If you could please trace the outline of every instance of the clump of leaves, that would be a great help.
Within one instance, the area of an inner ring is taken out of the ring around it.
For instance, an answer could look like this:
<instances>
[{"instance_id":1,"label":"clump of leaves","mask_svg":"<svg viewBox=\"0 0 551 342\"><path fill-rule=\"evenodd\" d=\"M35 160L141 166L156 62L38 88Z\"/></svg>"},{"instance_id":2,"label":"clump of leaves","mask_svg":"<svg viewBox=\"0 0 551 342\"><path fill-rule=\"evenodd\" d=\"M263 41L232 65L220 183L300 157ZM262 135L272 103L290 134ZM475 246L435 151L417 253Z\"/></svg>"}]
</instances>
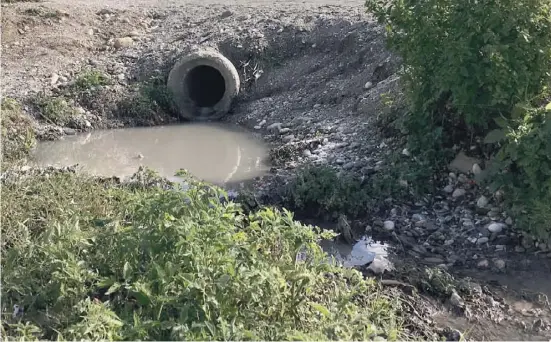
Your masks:
<instances>
[{"instance_id":1,"label":"clump of leaves","mask_svg":"<svg viewBox=\"0 0 551 342\"><path fill-rule=\"evenodd\" d=\"M51 123L63 126L69 123L73 119L76 114L75 108L68 103L66 99L62 96L49 96L39 95L36 100L36 104L40 110L40 114L42 118Z\"/></svg>"},{"instance_id":2,"label":"clump of leaves","mask_svg":"<svg viewBox=\"0 0 551 342\"><path fill-rule=\"evenodd\" d=\"M371 194L361 180L351 175L340 175L334 170L328 167L309 167L300 171L297 175L287 186L284 192L284 203L291 208L308 214L317 216L323 213L329 213L334 219L340 214L346 214L353 217L366 213L372 202Z\"/></svg>"},{"instance_id":3,"label":"clump of leaves","mask_svg":"<svg viewBox=\"0 0 551 342\"><path fill-rule=\"evenodd\" d=\"M1 104L1 139L2 163L10 163L25 157L36 144L36 140L34 131L31 120L28 116L24 114L20 105L16 100L9 98L3 98Z\"/></svg>"},{"instance_id":4,"label":"clump of leaves","mask_svg":"<svg viewBox=\"0 0 551 342\"><path fill-rule=\"evenodd\" d=\"M490 131L485 139L486 143L497 143L501 145L494 162L490 184L492 190L502 189L507 193L506 199L512 212L517 216L519 225L529 232L545 239L549 239L551 234L551 227L549 223L551 216L551 103L546 106L534 107L529 104L517 105L510 120L503 118L496 121L500 128Z\"/></svg>"},{"instance_id":5,"label":"clump of leaves","mask_svg":"<svg viewBox=\"0 0 551 342\"><path fill-rule=\"evenodd\" d=\"M219 200L227 195L221 189L202 183L193 184L185 190L176 188L111 186L74 174L54 174L40 181L47 184L35 188L37 180L28 178L10 185L8 194L20 209L9 222L4 221L14 210L2 210L2 229L17 232L18 237L9 248L3 249L2 335L10 339L163 340L364 340L382 336L390 340L401 339L400 302L382 294L372 281L366 280L355 270L340 268L329 264L317 241L334 235L294 221L290 212L267 208L245 215L237 203ZM39 220L40 230L29 231ZM15 304L25 310L12 312Z\"/></svg>"},{"instance_id":6,"label":"clump of leaves","mask_svg":"<svg viewBox=\"0 0 551 342\"><path fill-rule=\"evenodd\" d=\"M161 78L153 78L152 79L137 86L129 97L122 100L118 106L118 114L122 117L130 119L141 125L147 125L156 124L164 122L169 118L174 116L175 111L172 99L172 95Z\"/></svg>"},{"instance_id":7,"label":"clump of leaves","mask_svg":"<svg viewBox=\"0 0 551 342\"><path fill-rule=\"evenodd\" d=\"M77 77L75 81L74 86L77 90L90 90L100 86L110 85L111 81L109 76L98 70L89 70L82 73Z\"/></svg>"}]
</instances>

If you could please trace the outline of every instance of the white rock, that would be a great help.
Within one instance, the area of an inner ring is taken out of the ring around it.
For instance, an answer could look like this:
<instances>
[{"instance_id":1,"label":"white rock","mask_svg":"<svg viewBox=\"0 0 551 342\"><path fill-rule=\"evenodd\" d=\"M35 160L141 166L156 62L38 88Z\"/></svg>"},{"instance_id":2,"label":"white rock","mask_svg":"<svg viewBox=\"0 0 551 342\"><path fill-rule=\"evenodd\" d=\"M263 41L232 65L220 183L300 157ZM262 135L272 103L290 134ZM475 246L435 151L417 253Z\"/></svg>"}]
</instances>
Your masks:
<instances>
[{"instance_id":1,"label":"white rock","mask_svg":"<svg viewBox=\"0 0 551 342\"><path fill-rule=\"evenodd\" d=\"M273 123L267 127L267 130L270 131L274 131L278 132L280 131L282 127L282 123L276 122L277 123Z\"/></svg>"},{"instance_id":2,"label":"white rock","mask_svg":"<svg viewBox=\"0 0 551 342\"><path fill-rule=\"evenodd\" d=\"M383 226L385 230L390 231L394 230L395 226L395 223L392 221L388 220L384 222Z\"/></svg>"},{"instance_id":3,"label":"white rock","mask_svg":"<svg viewBox=\"0 0 551 342\"><path fill-rule=\"evenodd\" d=\"M505 225L503 223L499 223L493 222L486 228L492 233L500 233L503 229Z\"/></svg>"},{"instance_id":4,"label":"white rock","mask_svg":"<svg viewBox=\"0 0 551 342\"><path fill-rule=\"evenodd\" d=\"M489 201L488 197L482 196L477 200L477 207L482 208L486 207L488 205Z\"/></svg>"},{"instance_id":5,"label":"white rock","mask_svg":"<svg viewBox=\"0 0 551 342\"><path fill-rule=\"evenodd\" d=\"M499 270L503 270L506 266L506 262L502 259L495 259L494 262L495 267L499 269Z\"/></svg>"},{"instance_id":6,"label":"white rock","mask_svg":"<svg viewBox=\"0 0 551 342\"><path fill-rule=\"evenodd\" d=\"M464 189L458 188L453 191L452 196L454 198L458 198L464 196L466 194L466 190Z\"/></svg>"},{"instance_id":7,"label":"white rock","mask_svg":"<svg viewBox=\"0 0 551 342\"><path fill-rule=\"evenodd\" d=\"M365 89L370 89L373 85L373 83L368 81L368 82L365 83L364 88Z\"/></svg>"},{"instance_id":8,"label":"white rock","mask_svg":"<svg viewBox=\"0 0 551 342\"><path fill-rule=\"evenodd\" d=\"M95 35L94 34L94 30L95 29L91 28L87 30L87 34L91 36Z\"/></svg>"},{"instance_id":9,"label":"white rock","mask_svg":"<svg viewBox=\"0 0 551 342\"><path fill-rule=\"evenodd\" d=\"M487 237L481 237L477 239L476 243L480 245L483 244L487 243L489 240L489 238Z\"/></svg>"},{"instance_id":10,"label":"white rock","mask_svg":"<svg viewBox=\"0 0 551 342\"><path fill-rule=\"evenodd\" d=\"M113 44L116 49L119 49L128 47L132 46L134 41L133 40L131 37L125 37L121 38L115 38Z\"/></svg>"},{"instance_id":11,"label":"white rock","mask_svg":"<svg viewBox=\"0 0 551 342\"><path fill-rule=\"evenodd\" d=\"M448 186L444 187L443 191L447 193L451 193L455 190L454 189L453 185L446 185Z\"/></svg>"},{"instance_id":12,"label":"white rock","mask_svg":"<svg viewBox=\"0 0 551 342\"><path fill-rule=\"evenodd\" d=\"M477 267L480 268L487 268L489 267L489 263L488 260L484 259L482 260L481 261L477 263Z\"/></svg>"},{"instance_id":13,"label":"white rock","mask_svg":"<svg viewBox=\"0 0 551 342\"><path fill-rule=\"evenodd\" d=\"M410 156L410 153L408 149L406 148L405 147L402 151L402 155L406 156Z\"/></svg>"},{"instance_id":14,"label":"white rock","mask_svg":"<svg viewBox=\"0 0 551 342\"><path fill-rule=\"evenodd\" d=\"M478 175L482 173L482 170L478 163L474 163L472 167L472 170L473 174Z\"/></svg>"},{"instance_id":15,"label":"white rock","mask_svg":"<svg viewBox=\"0 0 551 342\"><path fill-rule=\"evenodd\" d=\"M450 297L450 302L453 306L462 307L464 306L464 302L463 299L459 296L455 290L453 290L452 294Z\"/></svg>"},{"instance_id":16,"label":"white rock","mask_svg":"<svg viewBox=\"0 0 551 342\"><path fill-rule=\"evenodd\" d=\"M59 75L57 73L53 73L51 76L50 80L50 84L53 86L57 83L59 79Z\"/></svg>"}]
</instances>

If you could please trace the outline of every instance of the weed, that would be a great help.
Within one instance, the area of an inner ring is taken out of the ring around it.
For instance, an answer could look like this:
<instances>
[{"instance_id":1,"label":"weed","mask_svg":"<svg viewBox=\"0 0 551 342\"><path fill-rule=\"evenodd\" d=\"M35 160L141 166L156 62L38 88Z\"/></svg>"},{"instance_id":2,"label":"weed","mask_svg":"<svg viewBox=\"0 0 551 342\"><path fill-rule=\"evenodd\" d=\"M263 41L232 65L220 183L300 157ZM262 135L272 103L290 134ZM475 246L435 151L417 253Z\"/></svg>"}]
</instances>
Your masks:
<instances>
[{"instance_id":1,"label":"weed","mask_svg":"<svg viewBox=\"0 0 551 342\"><path fill-rule=\"evenodd\" d=\"M90 70L82 73L76 78L74 85L76 89L81 91L85 90L89 90L97 87L111 84L111 81L108 75L105 74L98 70Z\"/></svg>"},{"instance_id":2,"label":"weed","mask_svg":"<svg viewBox=\"0 0 551 342\"><path fill-rule=\"evenodd\" d=\"M7 164L23 158L29 153L36 143L35 134L32 125L31 119L23 113L20 105L16 100L9 98L3 98L1 104L1 140L2 162Z\"/></svg>"},{"instance_id":3,"label":"weed","mask_svg":"<svg viewBox=\"0 0 551 342\"><path fill-rule=\"evenodd\" d=\"M172 99L172 95L162 80L158 78L152 78L152 79L138 86L131 96L121 101L118 106L118 112L121 117L128 118L134 121L138 124L147 125L163 122L167 116L171 116L176 112L173 105Z\"/></svg>"},{"instance_id":4,"label":"weed","mask_svg":"<svg viewBox=\"0 0 551 342\"><path fill-rule=\"evenodd\" d=\"M294 220L289 212L266 208L245 215L238 204L230 201L220 202L219 198L226 195L221 189L202 183L192 183L188 190L106 183L76 174L55 173L4 184L1 216L3 233L10 235L10 245L2 247L2 311L3 315L2 335L9 339L134 340L327 340L331 339L364 340L384 336L392 341L402 337L400 302L381 293L374 282L363 278L356 270L339 268L326 262L326 255L317 244L318 240L335 236L311 226L304 226ZM12 315L14 303L24 309L21 315ZM148 185L147 174L136 178Z\"/></svg>"},{"instance_id":5,"label":"weed","mask_svg":"<svg viewBox=\"0 0 551 342\"><path fill-rule=\"evenodd\" d=\"M51 123L62 126L68 124L75 115L76 113L75 109L70 105L64 97L60 96L54 96L50 97L42 95L40 95L34 100L40 110L40 114L42 118Z\"/></svg>"},{"instance_id":6,"label":"weed","mask_svg":"<svg viewBox=\"0 0 551 342\"><path fill-rule=\"evenodd\" d=\"M289 183L284 192L284 203L292 209L312 215L319 216L324 212L330 214L334 219L341 213L355 217L366 213L372 203L372 199L369 192L364 184L358 179L350 175L345 175L339 176L336 171L328 167L309 167L300 171L295 179Z\"/></svg>"}]
</instances>

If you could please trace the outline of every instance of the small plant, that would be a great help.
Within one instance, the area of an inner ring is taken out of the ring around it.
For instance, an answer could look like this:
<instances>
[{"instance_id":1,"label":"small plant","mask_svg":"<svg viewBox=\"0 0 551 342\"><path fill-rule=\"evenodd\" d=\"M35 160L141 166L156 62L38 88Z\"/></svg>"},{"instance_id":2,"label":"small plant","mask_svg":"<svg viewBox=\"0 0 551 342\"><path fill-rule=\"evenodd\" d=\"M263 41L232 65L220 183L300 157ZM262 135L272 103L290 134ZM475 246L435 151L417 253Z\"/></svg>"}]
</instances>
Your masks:
<instances>
[{"instance_id":1,"label":"small plant","mask_svg":"<svg viewBox=\"0 0 551 342\"><path fill-rule=\"evenodd\" d=\"M338 267L326 262L327 257L317 242L335 235L294 221L291 213L270 208L244 214L236 202L219 200L227 195L223 190L204 183L191 183L188 188L147 186L150 173L142 171L138 187L106 182L69 173L57 173L28 178L3 185L1 217L3 236L8 233L10 244L2 247L2 335L7 339L66 340L369 340L381 335L392 341L402 338L400 301L382 294L374 281L364 279L358 271ZM25 310L13 313L14 304Z\"/></svg>"},{"instance_id":2,"label":"small plant","mask_svg":"<svg viewBox=\"0 0 551 342\"><path fill-rule=\"evenodd\" d=\"M295 179L289 183L284 192L284 204L295 210L317 216L324 212L329 214L334 218L338 217L338 214L346 214L354 217L366 213L372 202L368 188L358 179L348 175L339 176L335 170L327 167L310 167L300 171Z\"/></svg>"},{"instance_id":3,"label":"small plant","mask_svg":"<svg viewBox=\"0 0 551 342\"><path fill-rule=\"evenodd\" d=\"M101 86L109 85L111 83L110 78L99 70L91 70L82 73L78 76L74 84L77 89L81 91L83 90L87 90L95 88Z\"/></svg>"},{"instance_id":4,"label":"small plant","mask_svg":"<svg viewBox=\"0 0 551 342\"><path fill-rule=\"evenodd\" d=\"M131 96L121 101L118 106L120 116L133 120L139 124L144 125L148 125L162 122L168 117L174 115L175 111L172 100L172 95L160 78L152 78L152 79L138 86Z\"/></svg>"},{"instance_id":5,"label":"small plant","mask_svg":"<svg viewBox=\"0 0 551 342\"><path fill-rule=\"evenodd\" d=\"M24 114L20 105L16 100L9 98L3 98L1 104L1 135L2 157L2 162L7 164L16 161L25 157L36 144L36 140L34 131L31 120L28 116Z\"/></svg>"},{"instance_id":6,"label":"small plant","mask_svg":"<svg viewBox=\"0 0 551 342\"><path fill-rule=\"evenodd\" d=\"M76 110L69 104L65 98L61 96L55 97L50 97L39 95L39 97L35 100L40 110L40 114L42 118L51 123L56 124L61 126L65 125L70 122L72 118L76 115Z\"/></svg>"}]
</instances>

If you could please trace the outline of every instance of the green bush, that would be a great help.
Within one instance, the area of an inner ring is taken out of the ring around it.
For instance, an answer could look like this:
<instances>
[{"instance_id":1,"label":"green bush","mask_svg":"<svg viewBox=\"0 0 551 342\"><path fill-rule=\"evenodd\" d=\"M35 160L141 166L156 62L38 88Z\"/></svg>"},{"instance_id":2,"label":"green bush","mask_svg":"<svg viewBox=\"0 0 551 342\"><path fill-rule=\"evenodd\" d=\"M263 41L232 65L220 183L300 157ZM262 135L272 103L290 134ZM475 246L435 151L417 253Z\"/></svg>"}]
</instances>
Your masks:
<instances>
[{"instance_id":1,"label":"green bush","mask_svg":"<svg viewBox=\"0 0 551 342\"><path fill-rule=\"evenodd\" d=\"M20 105L16 100L8 98L3 98L1 104L1 149L3 166L9 163L16 161L25 157L36 144L36 139L31 119L23 113Z\"/></svg>"},{"instance_id":2,"label":"green bush","mask_svg":"<svg viewBox=\"0 0 551 342\"><path fill-rule=\"evenodd\" d=\"M464 124L473 128L487 128L498 113L507 114L515 104L540 93L546 81L550 79L551 61L551 3L547 0L469 0L465 1L447 0L366 0L366 6L386 25L389 46L400 55L404 64L404 74L411 106L411 114L407 124L409 131L421 140L419 145L424 148L449 135L447 131L454 126Z\"/></svg>"},{"instance_id":3,"label":"green bush","mask_svg":"<svg viewBox=\"0 0 551 342\"><path fill-rule=\"evenodd\" d=\"M501 143L502 145L497 154L493 166L493 173L490 184L493 190L501 189L505 191L510 208L517 218L521 227L541 238L550 239L551 227L550 221L551 217L551 108L523 106L519 105L514 109L511 120L496 120L501 127L490 132L486 137L486 143Z\"/></svg>"},{"instance_id":4,"label":"green bush","mask_svg":"<svg viewBox=\"0 0 551 342\"><path fill-rule=\"evenodd\" d=\"M118 114L122 117L130 119L140 125L146 125L163 123L168 116L173 116L176 111L173 105L172 99L172 95L161 78L153 78L141 84L135 88L133 93L128 97L119 102L118 107Z\"/></svg>"},{"instance_id":5,"label":"green bush","mask_svg":"<svg viewBox=\"0 0 551 342\"><path fill-rule=\"evenodd\" d=\"M373 281L364 279L358 271L332 266L316 242L332 235L294 221L290 213L267 208L245 216L238 204L218 200L223 190L195 182L187 192L146 186L151 182L141 176L139 185L121 185L62 173L34 177L3 185L2 232L12 231L11 245L2 249L2 335L5 339L138 340L365 340L382 336L390 340L401 338L400 302L381 293ZM22 314L14 310L14 304L24 309Z\"/></svg>"},{"instance_id":6,"label":"green bush","mask_svg":"<svg viewBox=\"0 0 551 342\"><path fill-rule=\"evenodd\" d=\"M299 171L296 177L285 187L283 195L284 199L284 204L293 210L309 215L318 216L324 213L329 215L329 218L336 218L340 214L345 214L354 217L358 216L367 212L372 203L370 192L364 184L359 179L349 175L343 175L339 176L336 171L328 167L308 167Z\"/></svg>"},{"instance_id":7,"label":"green bush","mask_svg":"<svg viewBox=\"0 0 551 342\"><path fill-rule=\"evenodd\" d=\"M81 91L90 89L101 86L108 85L111 83L109 76L105 74L98 70L89 70L80 74L76 79L74 85L75 89Z\"/></svg>"},{"instance_id":8,"label":"green bush","mask_svg":"<svg viewBox=\"0 0 551 342\"><path fill-rule=\"evenodd\" d=\"M39 95L35 101L40 111L41 117L50 123L59 125L63 126L69 123L73 117L77 114L75 109L70 105L64 97L60 96L49 96Z\"/></svg>"}]
</instances>

